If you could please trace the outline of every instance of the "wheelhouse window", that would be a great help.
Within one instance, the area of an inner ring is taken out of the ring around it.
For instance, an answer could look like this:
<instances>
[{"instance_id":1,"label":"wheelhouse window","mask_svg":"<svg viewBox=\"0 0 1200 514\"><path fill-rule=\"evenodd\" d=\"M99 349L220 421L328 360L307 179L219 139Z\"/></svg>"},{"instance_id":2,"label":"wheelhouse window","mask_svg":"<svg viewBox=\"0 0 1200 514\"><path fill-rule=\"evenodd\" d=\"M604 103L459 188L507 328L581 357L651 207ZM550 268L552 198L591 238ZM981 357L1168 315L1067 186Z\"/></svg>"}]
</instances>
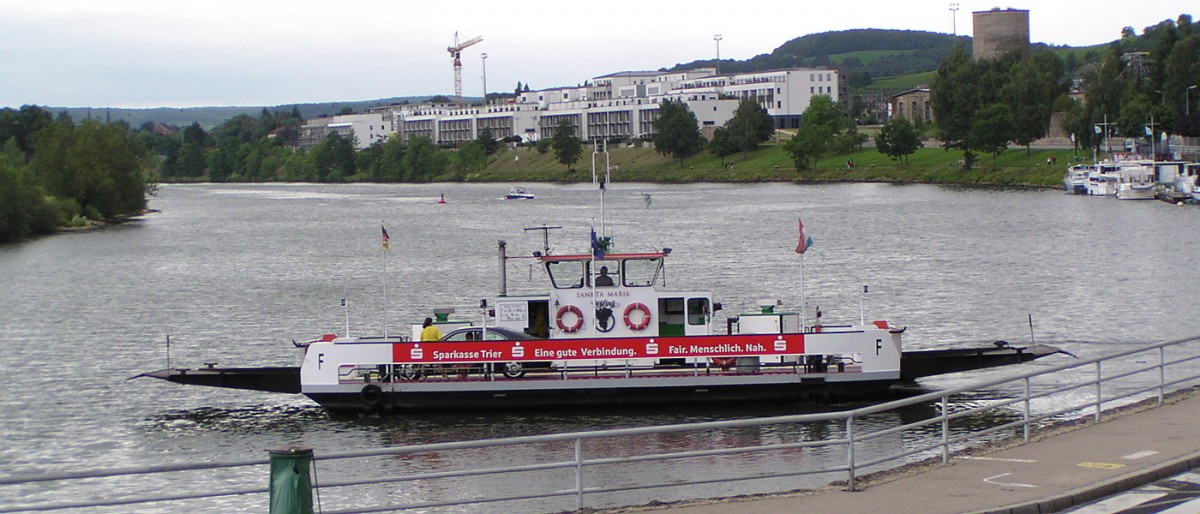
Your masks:
<instances>
[{"instance_id":1,"label":"wheelhouse window","mask_svg":"<svg viewBox=\"0 0 1200 514\"><path fill-rule=\"evenodd\" d=\"M595 272L594 279L595 285L599 287L607 287L616 285L620 283L619 272L619 261L594 261L594 268Z\"/></svg>"},{"instance_id":2,"label":"wheelhouse window","mask_svg":"<svg viewBox=\"0 0 1200 514\"><path fill-rule=\"evenodd\" d=\"M708 298L691 298L687 300L687 317L689 325L703 325L707 323L709 313L710 313Z\"/></svg>"},{"instance_id":3,"label":"wheelhouse window","mask_svg":"<svg viewBox=\"0 0 1200 514\"><path fill-rule=\"evenodd\" d=\"M630 287L648 287L654 284L661 272L663 264L663 258L655 258L651 259L633 259L625 260L623 264L623 273L624 285Z\"/></svg>"},{"instance_id":4,"label":"wheelhouse window","mask_svg":"<svg viewBox=\"0 0 1200 514\"><path fill-rule=\"evenodd\" d=\"M546 263L546 268L551 280L553 287L557 289L565 289L580 288L584 287L586 274L586 261L551 261Z\"/></svg>"}]
</instances>

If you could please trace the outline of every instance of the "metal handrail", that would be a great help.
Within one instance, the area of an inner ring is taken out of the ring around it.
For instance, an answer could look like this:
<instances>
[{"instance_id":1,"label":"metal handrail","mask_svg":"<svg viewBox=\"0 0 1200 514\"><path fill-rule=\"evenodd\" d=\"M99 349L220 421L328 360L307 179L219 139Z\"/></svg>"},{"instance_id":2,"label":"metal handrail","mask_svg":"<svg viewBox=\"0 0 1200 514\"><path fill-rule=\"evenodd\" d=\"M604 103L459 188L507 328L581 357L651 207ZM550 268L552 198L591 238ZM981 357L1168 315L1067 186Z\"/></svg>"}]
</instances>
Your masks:
<instances>
[{"instance_id":1,"label":"metal handrail","mask_svg":"<svg viewBox=\"0 0 1200 514\"><path fill-rule=\"evenodd\" d=\"M1075 413L1088 413L1091 419L1099 421L1105 405L1151 393L1161 404L1168 390L1200 381L1200 372L1184 366L1200 359L1200 351L1167 359L1166 349L1200 341L1200 335L1124 350L1115 353L988 380L847 411L604 430L415 445L390 448L314 454L314 462L553 443L571 443L573 456L555 461L347 480L336 479L317 484L318 490L406 482L570 470L575 475L573 488L523 492L479 498L360 507L326 512L376 512L482 504L574 496L576 509L583 509L587 495L833 473L846 473L846 488L856 490L862 473L886 464L892 467L938 454L943 463L968 444L1019 427L1026 442L1033 432L1051 421ZM709 477L659 483L640 483L632 485L589 484L587 469L602 466L757 453L806 448L841 448L845 453L845 463L810 468L774 470L749 476ZM584 440L629 438L644 435L810 423L843 422L845 434L812 441L765 443L732 447L711 447L685 451L646 453L617 457L588 457L582 448ZM193 463L0 477L0 492L6 487L43 482L122 477L268 465L267 459ZM172 493L115 499L0 507L0 513L125 505L265 493L268 489L246 487L195 493ZM861 428L863 418L911 406L933 403L940 412L930 417L869 432ZM1017 394L951 412L950 398L966 393L1017 385ZM928 431L921 442L890 452L863 453L864 445L883 438L921 429ZM952 423L997 410L1019 415L1014 420L954 433ZM1089 400L1035 413L1030 406L1034 401L1054 398L1081 390L1092 391ZM1105 375L1105 364L1148 352L1158 352L1156 360ZM1033 389L1032 380L1074 370L1083 371L1078 382ZM1156 383L1109 392L1105 384L1157 371Z\"/></svg>"}]
</instances>

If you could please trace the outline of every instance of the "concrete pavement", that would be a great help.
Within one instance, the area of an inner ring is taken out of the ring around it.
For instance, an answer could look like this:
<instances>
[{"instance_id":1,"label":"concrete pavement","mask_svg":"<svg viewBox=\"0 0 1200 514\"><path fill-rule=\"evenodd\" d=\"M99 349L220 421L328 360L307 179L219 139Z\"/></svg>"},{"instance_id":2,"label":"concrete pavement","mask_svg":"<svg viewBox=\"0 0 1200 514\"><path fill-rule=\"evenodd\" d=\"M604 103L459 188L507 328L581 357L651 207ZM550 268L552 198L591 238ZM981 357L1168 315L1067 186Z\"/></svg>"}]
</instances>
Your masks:
<instances>
[{"instance_id":1,"label":"concrete pavement","mask_svg":"<svg viewBox=\"0 0 1200 514\"><path fill-rule=\"evenodd\" d=\"M1052 429L1028 443L993 451L953 457L948 465L902 468L861 486L854 493L833 487L811 492L623 509L623 512L664 510L682 514L766 513L845 514L868 512L938 514L971 512L1022 513L1053 512L1089 502L1200 466L1200 389L1194 388L1171 395L1162 406L1128 407L1104 415L1100 423L1081 423L1073 427Z\"/></svg>"}]
</instances>

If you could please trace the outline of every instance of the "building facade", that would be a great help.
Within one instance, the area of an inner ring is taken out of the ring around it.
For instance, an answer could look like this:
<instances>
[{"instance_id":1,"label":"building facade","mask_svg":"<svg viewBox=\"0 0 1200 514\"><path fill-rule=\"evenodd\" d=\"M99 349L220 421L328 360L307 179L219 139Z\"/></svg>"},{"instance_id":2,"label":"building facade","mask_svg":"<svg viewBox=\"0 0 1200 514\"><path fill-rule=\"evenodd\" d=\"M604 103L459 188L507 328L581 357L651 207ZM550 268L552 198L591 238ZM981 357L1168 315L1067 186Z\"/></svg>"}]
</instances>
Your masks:
<instances>
[{"instance_id":1,"label":"building facade","mask_svg":"<svg viewBox=\"0 0 1200 514\"><path fill-rule=\"evenodd\" d=\"M919 123L933 123L935 119L931 105L930 92L929 88L917 88L894 95L890 98L889 113L891 118L902 118L915 125Z\"/></svg>"},{"instance_id":2,"label":"building facade","mask_svg":"<svg viewBox=\"0 0 1200 514\"><path fill-rule=\"evenodd\" d=\"M405 141L420 137L444 145L457 145L477 138L482 129L489 129L493 138L500 139L517 136L525 143L551 138L562 119L574 126L576 136L586 141L601 139L629 140L653 137L659 105L666 100L682 101L695 114L700 130L707 136L731 119L739 102L746 98L754 99L771 117L779 129L798 128L804 111L814 96L828 96L842 105L848 96L844 78L835 70L798 68L750 73L719 75L713 67L675 72L637 71L620 72L596 77L582 85L523 92L509 102L470 106L422 104L371 108L367 114L340 116L311 120L302 128L301 147L308 147L320 142L330 132L353 133L360 149L393 135Z\"/></svg>"},{"instance_id":3,"label":"building facade","mask_svg":"<svg viewBox=\"0 0 1200 514\"><path fill-rule=\"evenodd\" d=\"M360 150L368 147L373 143L385 140L393 132L392 123L385 112L369 112L362 114L352 114L308 119L301 127L298 142L299 148L309 148L322 142L330 133L336 133L342 137L351 138L355 144L355 148Z\"/></svg>"}]
</instances>

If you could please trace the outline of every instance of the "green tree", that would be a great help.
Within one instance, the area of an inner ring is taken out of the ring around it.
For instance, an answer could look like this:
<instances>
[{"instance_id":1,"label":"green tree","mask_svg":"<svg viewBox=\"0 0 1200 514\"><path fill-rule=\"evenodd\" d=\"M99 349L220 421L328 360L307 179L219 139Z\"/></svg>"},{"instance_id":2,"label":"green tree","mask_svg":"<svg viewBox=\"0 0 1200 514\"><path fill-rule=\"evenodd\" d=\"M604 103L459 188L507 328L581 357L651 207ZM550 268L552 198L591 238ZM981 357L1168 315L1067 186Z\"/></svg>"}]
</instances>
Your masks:
<instances>
[{"instance_id":1,"label":"green tree","mask_svg":"<svg viewBox=\"0 0 1200 514\"><path fill-rule=\"evenodd\" d=\"M35 134L49 127L53 121L52 113L34 105L24 105L18 110L6 108L0 110L0 145L11 139L25 155L25 161L31 159L34 153L34 144Z\"/></svg>"},{"instance_id":2,"label":"green tree","mask_svg":"<svg viewBox=\"0 0 1200 514\"><path fill-rule=\"evenodd\" d=\"M969 153L970 144L971 118L979 106L976 68L964 44L956 44L948 56L939 64L930 93L932 108L936 115L936 125L946 148L956 148Z\"/></svg>"},{"instance_id":3,"label":"green tree","mask_svg":"<svg viewBox=\"0 0 1200 514\"><path fill-rule=\"evenodd\" d=\"M52 206L47 203L43 189L35 184L23 170L11 165L4 159L0 159L0 243L4 243L19 240L34 234L51 232L57 225L57 216ZM9 142L15 148L17 143L10 138Z\"/></svg>"},{"instance_id":4,"label":"green tree","mask_svg":"<svg viewBox=\"0 0 1200 514\"><path fill-rule=\"evenodd\" d=\"M575 130L568 117L564 117L559 120L550 143L555 153L559 163L567 166L568 171L572 170L574 163L578 162L582 154L582 143L579 138L575 136Z\"/></svg>"},{"instance_id":5,"label":"green tree","mask_svg":"<svg viewBox=\"0 0 1200 514\"><path fill-rule=\"evenodd\" d=\"M1007 147L1011 134L1016 130L1011 109L1005 104L989 104L981 109L973 118L970 134L972 149L993 154L993 166L996 166L996 159Z\"/></svg>"},{"instance_id":6,"label":"green tree","mask_svg":"<svg viewBox=\"0 0 1200 514\"><path fill-rule=\"evenodd\" d=\"M1161 90L1165 103L1170 106L1175 114L1175 130L1182 135L1191 137L1200 136L1200 88L1192 89L1200 80L1200 33L1193 33L1174 45L1166 61L1164 82Z\"/></svg>"},{"instance_id":7,"label":"green tree","mask_svg":"<svg viewBox=\"0 0 1200 514\"><path fill-rule=\"evenodd\" d=\"M476 141L481 145L485 152L485 156L491 156L496 154L500 151L501 143L494 136L492 130L489 128L484 128L479 131Z\"/></svg>"},{"instance_id":8,"label":"green tree","mask_svg":"<svg viewBox=\"0 0 1200 514\"><path fill-rule=\"evenodd\" d=\"M5 161L14 168L22 168L26 163L26 157L14 138L0 141L0 161Z\"/></svg>"},{"instance_id":9,"label":"green tree","mask_svg":"<svg viewBox=\"0 0 1200 514\"><path fill-rule=\"evenodd\" d=\"M402 180L405 175L405 155L407 148L404 142L397 137L390 137L382 143L382 154L378 162L378 171L373 174L376 180L397 182Z\"/></svg>"},{"instance_id":10,"label":"green tree","mask_svg":"<svg viewBox=\"0 0 1200 514\"><path fill-rule=\"evenodd\" d=\"M459 178L463 178L463 174L483 170L487 165L487 154L483 144L478 141L469 141L455 152L455 165L460 175Z\"/></svg>"},{"instance_id":11,"label":"green tree","mask_svg":"<svg viewBox=\"0 0 1200 514\"><path fill-rule=\"evenodd\" d=\"M803 171L809 168L816 155L811 148L813 138L809 135L802 135L803 128L792 137L782 143L781 148L792 158L794 166L797 171Z\"/></svg>"},{"instance_id":12,"label":"green tree","mask_svg":"<svg viewBox=\"0 0 1200 514\"><path fill-rule=\"evenodd\" d=\"M86 120L77 126L67 120L56 120L50 127L39 133L36 141L37 151L30 165L38 178L51 195L75 201L86 216L107 219L122 215L136 214L145 207L146 179L144 173L145 150L137 139L125 126L117 124L104 124L91 120Z\"/></svg>"},{"instance_id":13,"label":"green tree","mask_svg":"<svg viewBox=\"0 0 1200 514\"><path fill-rule=\"evenodd\" d=\"M878 151L901 163L905 163L916 150L923 147L923 143L914 127L906 119L897 117L889 121L880 131L875 140Z\"/></svg>"},{"instance_id":14,"label":"green tree","mask_svg":"<svg viewBox=\"0 0 1200 514\"><path fill-rule=\"evenodd\" d=\"M729 165L725 158L739 151L729 131L726 127L717 127L714 132L712 140L708 143L707 147L709 152L719 157L723 166Z\"/></svg>"},{"instance_id":15,"label":"green tree","mask_svg":"<svg viewBox=\"0 0 1200 514\"><path fill-rule=\"evenodd\" d=\"M1045 136L1048 130L1055 100L1066 91L1066 84L1060 80L1064 73L1063 64L1053 52L1043 51L1034 55L1031 59L1020 61L1013 65L1009 74L1010 80L1002 89L1002 94L1013 113L1015 131L1012 140L1019 145L1025 146L1028 155L1032 141Z\"/></svg>"},{"instance_id":16,"label":"green tree","mask_svg":"<svg viewBox=\"0 0 1200 514\"><path fill-rule=\"evenodd\" d=\"M803 115L803 124L793 137L783 143L783 148L792 158L797 170L807 169L812 162L828 151L835 140L845 132L845 120L839 107L829 96L813 96ZM857 138L852 138L851 145Z\"/></svg>"},{"instance_id":17,"label":"green tree","mask_svg":"<svg viewBox=\"0 0 1200 514\"><path fill-rule=\"evenodd\" d=\"M1062 106L1061 112L1063 112L1063 129L1072 139L1075 151L1077 151L1082 147L1090 147L1094 134L1091 121L1088 117L1088 112L1079 102L1068 98L1067 103Z\"/></svg>"},{"instance_id":18,"label":"green tree","mask_svg":"<svg viewBox=\"0 0 1200 514\"><path fill-rule=\"evenodd\" d=\"M166 162L164 164L164 177L198 178L204 176L207 166L207 149L213 145L212 137L196 122L182 130L181 137L182 142L177 154L168 153Z\"/></svg>"},{"instance_id":19,"label":"green tree","mask_svg":"<svg viewBox=\"0 0 1200 514\"><path fill-rule=\"evenodd\" d=\"M668 155L679 162L680 168L684 167L686 157L693 155L703 148L704 140L700 133L696 116L688 108L682 101L668 99L660 105L656 121L655 144L656 152L662 155Z\"/></svg>"},{"instance_id":20,"label":"green tree","mask_svg":"<svg viewBox=\"0 0 1200 514\"><path fill-rule=\"evenodd\" d=\"M1104 54L1102 62L1085 73L1087 116L1094 125L1106 121L1115 123L1119 116L1124 87L1122 83L1121 76L1125 66L1122 60L1119 45L1113 44L1108 47ZM1100 144L1104 138L1095 138L1095 144Z\"/></svg>"},{"instance_id":21,"label":"green tree","mask_svg":"<svg viewBox=\"0 0 1200 514\"><path fill-rule=\"evenodd\" d=\"M774 124L766 110L760 106L755 98L743 98L736 109L734 115L725 125L729 133L730 140L737 149L743 153L743 159L747 158L746 152L757 149L760 144L767 141L774 133Z\"/></svg>"},{"instance_id":22,"label":"green tree","mask_svg":"<svg viewBox=\"0 0 1200 514\"><path fill-rule=\"evenodd\" d=\"M351 138L344 137L335 132L331 132L322 143L313 148L312 154L314 164L317 170L317 181L322 182L339 182L344 181L356 172L355 163L354 144Z\"/></svg>"},{"instance_id":23,"label":"green tree","mask_svg":"<svg viewBox=\"0 0 1200 514\"><path fill-rule=\"evenodd\" d=\"M427 138L419 137L413 139L408 143L407 150L404 155L404 168L407 172L406 181L417 182L428 182L445 173L446 165L445 156L433 142Z\"/></svg>"}]
</instances>

